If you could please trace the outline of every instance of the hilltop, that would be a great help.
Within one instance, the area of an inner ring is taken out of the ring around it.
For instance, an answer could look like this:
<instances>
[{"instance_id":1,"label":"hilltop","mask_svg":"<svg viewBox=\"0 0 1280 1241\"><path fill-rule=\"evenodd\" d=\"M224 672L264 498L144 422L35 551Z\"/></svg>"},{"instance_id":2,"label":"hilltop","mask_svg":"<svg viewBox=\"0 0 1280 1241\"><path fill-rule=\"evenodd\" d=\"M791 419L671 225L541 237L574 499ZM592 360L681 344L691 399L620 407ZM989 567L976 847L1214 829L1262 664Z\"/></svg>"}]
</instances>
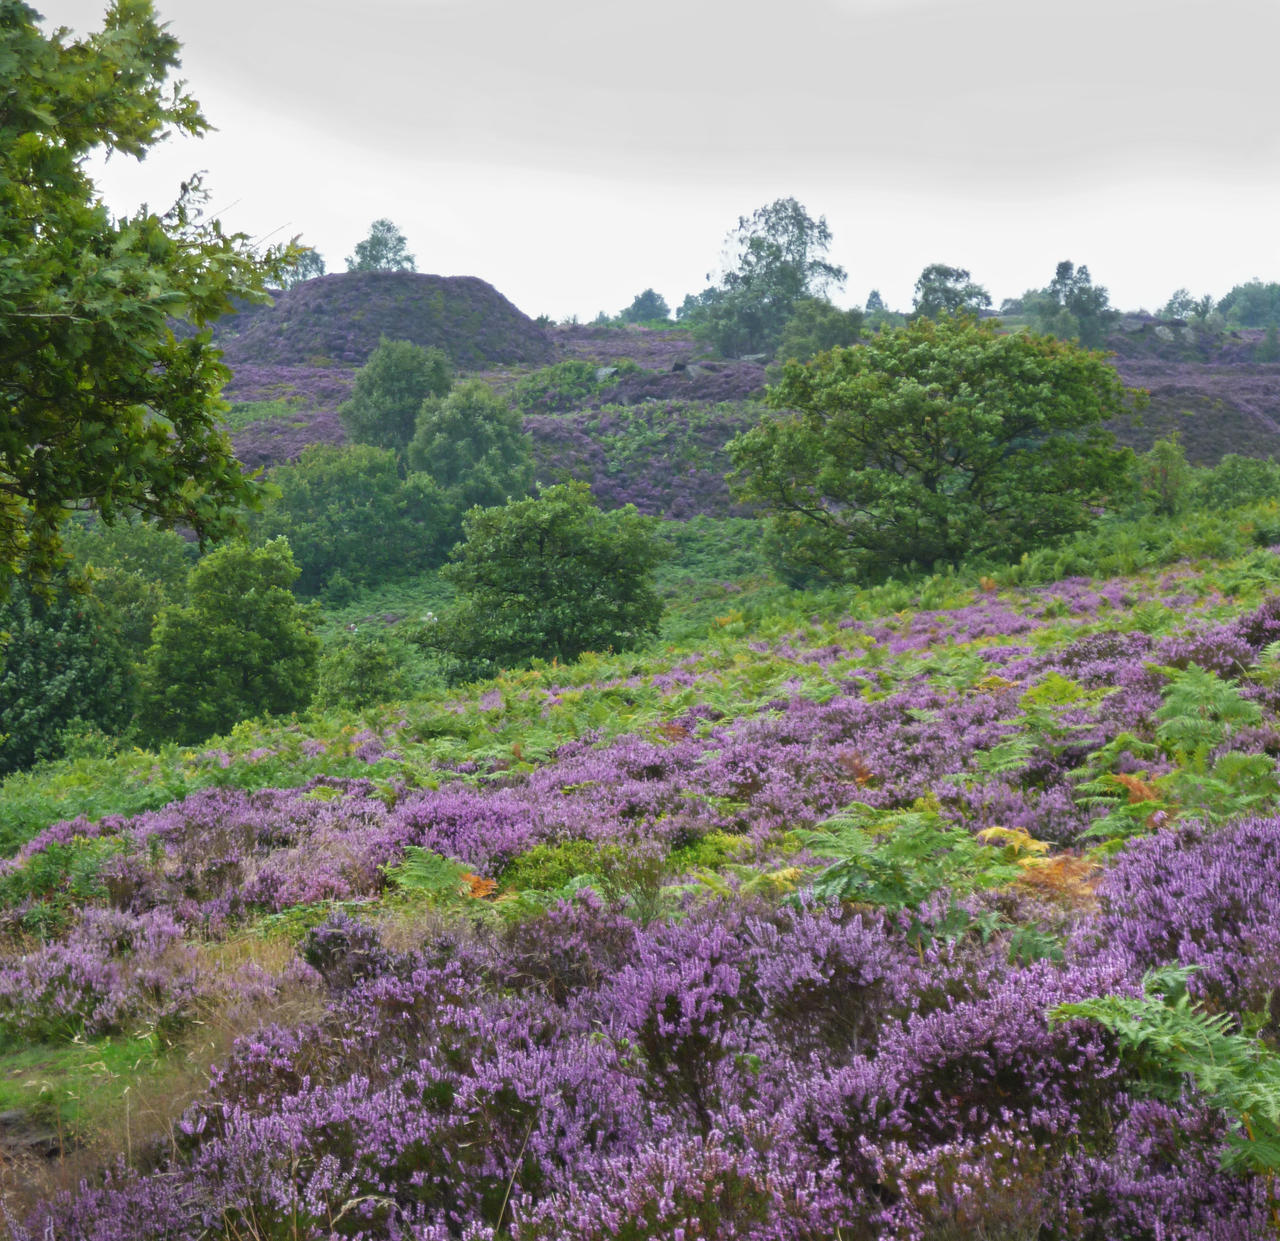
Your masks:
<instances>
[{"instance_id":1,"label":"hilltop","mask_svg":"<svg viewBox=\"0 0 1280 1241\"><path fill-rule=\"evenodd\" d=\"M384 335L444 350L460 370L500 364L537 364L551 360L552 349L545 331L487 283L475 277L447 277L409 272L372 271L321 276L276 295L271 305L245 307L216 324L215 339L232 369L266 365L333 367L362 365Z\"/></svg>"}]
</instances>

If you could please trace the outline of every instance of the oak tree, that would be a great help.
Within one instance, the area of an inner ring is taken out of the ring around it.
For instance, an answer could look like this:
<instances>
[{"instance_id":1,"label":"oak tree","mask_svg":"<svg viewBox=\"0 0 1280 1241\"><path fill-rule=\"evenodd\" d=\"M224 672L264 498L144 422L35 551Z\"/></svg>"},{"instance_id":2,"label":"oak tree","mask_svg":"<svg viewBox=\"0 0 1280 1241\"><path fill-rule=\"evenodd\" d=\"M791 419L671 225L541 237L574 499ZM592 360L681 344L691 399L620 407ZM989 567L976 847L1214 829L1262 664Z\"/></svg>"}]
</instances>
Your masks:
<instances>
[{"instance_id":1,"label":"oak tree","mask_svg":"<svg viewBox=\"0 0 1280 1241\"><path fill-rule=\"evenodd\" d=\"M200 135L209 127L195 100L167 76L178 64L179 43L157 20L150 0L114 0L99 32L74 40L66 29L43 33L37 12L20 0L0 0L0 401L0 595L20 570L46 578L58 560L60 529L70 509L92 505L107 524L130 510L191 527L202 539L220 536L235 525L234 513L254 496L221 426L219 392L228 375L205 327L240 299L261 300L295 253L289 246L256 253L245 235L229 233L201 212L205 194L198 175L182 185L164 215L144 208L116 218L101 201L86 165L95 154L141 157L170 133ZM193 334L174 335L174 319L194 327Z\"/></svg>"}]
</instances>

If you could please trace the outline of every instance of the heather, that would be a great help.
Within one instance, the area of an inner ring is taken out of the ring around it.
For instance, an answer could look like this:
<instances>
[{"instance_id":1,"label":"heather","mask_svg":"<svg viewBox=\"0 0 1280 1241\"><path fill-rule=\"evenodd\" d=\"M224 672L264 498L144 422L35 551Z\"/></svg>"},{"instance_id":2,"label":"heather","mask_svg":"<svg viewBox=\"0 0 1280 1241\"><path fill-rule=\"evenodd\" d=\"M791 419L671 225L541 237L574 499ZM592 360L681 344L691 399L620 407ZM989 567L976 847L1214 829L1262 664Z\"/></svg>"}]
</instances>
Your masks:
<instances>
[{"instance_id":1,"label":"heather","mask_svg":"<svg viewBox=\"0 0 1280 1241\"><path fill-rule=\"evenodd\" d=\"M1105 995L1140 1003L1148 970L1187 966L1194 1002L1264 1040L1276 969L1269 856L1280 853L1276 780L1280 560L1269 550L1033 583L1084 544L1007 568L805 595L749 586L684 615L685 636L626 656L588 655L349 714L330 708L290 721L247 723L201 747L75 759L9 780L3 801L12 856L0 868L0 1066L46 1047L52 1085L14 1107L62 1126L57 1142L27 1146L5 1183L16 1237L549 1237L1266 1237L1269 1176L1229 1161L1238 1123L1190 1078L1160 1098L1103 1023L1050 1015ZM128 1149L108 1140L125 1102L189 1058L206 1074L128 1124ZM57 1104L93 1073L62 1049L99 1047L114 1085L92 1113ZM1112 554L1156 558L1142 541ZM701 550L724 566L733 544ZM1207 537L1195 522L1167 540Z\"/></svg>"}]
</instances>

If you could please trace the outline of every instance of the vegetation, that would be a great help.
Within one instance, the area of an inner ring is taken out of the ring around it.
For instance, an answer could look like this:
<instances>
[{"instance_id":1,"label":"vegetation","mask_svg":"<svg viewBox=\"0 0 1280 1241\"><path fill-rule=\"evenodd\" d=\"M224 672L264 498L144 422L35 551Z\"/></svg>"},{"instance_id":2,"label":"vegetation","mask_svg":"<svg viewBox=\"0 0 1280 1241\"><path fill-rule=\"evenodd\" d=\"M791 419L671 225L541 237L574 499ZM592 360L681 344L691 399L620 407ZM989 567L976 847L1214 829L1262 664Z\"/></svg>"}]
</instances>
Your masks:
<instances>
[{"instance_id":1,"label":"vegetation","mask_svg":"<svg viewBox=\"0 0 1280 1241\"><path fill-rule=\"evenodd\" d=\"M815 221L795 198L780 199L756 210L750 217L741 217L726 239L726 261L720 282L696 297L687 298L680 316L724 356L776 353L783 330L802 299L823 298L828 289L844 284L845 270L825 260L832 238L824 216Z\"/></svg>"},{"instance_id":2,"label":"vegetation","mask_svg":"<svg viewBox=\"0 0 1280 1241\"><path fill-rule=\"evenodd\" d=\"M84 518L62 529L65 569L28 543L0 614L0 1212L15 1241L204 1241L209 1238L471 1241L907 1241L1002 1238L1258 1241L1280 1235L1280 1029L1275 1010L1280 950L1280 464L1206 449L1200 426L1239 450L1260 445L1210 401L1193 419L1175 411L1185 393L1226 393L1257 428L1271 406L1273 331L1230 329L1208 304L1175 294L1176 324L1131 315L1107 339L1127 378L1075 343L1116 326L1104 293L1070 263L1015 305L1015 330L955 313L990 301L962 268L923 271L911 320L869 297L866 315L832 306L827 226L786 198L740 221L721 281L681 308L703 337L654 320L556 328L532 323L481 281L398 272L405 241L387 221L358 250L374 269L302 282L216 328L236 371L229 425L273 474L255 539L208 552L151 522ZM0 50L40 53L17 105L45 82L101 109L106 69L173 52L140 0L119 5L92 46L49 51L25 6L0 0ZM1113 449L1105 424L1128 407L1127 377L1150 380L1165 404L1133 454ZM59 179L66 170L42 106L17 115ZM26 268L0 245L0 298L58 266ZM21 237L63 258L57 216ZM0 352L0 380L16 388L28 359ZM367 417L344 444L337 409L347 400ZM87 277L131 250L80 251ZM621 317L667 309L649 289Z\"/></svg>"},{"instance_id":3,"label":"vegetation","mask_svg":"<svg viewBox=\"0 0 1280 1241\"><path fill-rule=\"evenodd\" d=\"M453 545L461 534L463 514L475 506L498 506L527 494L534 479L531 441L523 429L520 415L481 381L471 380L458 385L446 396L424 401L407 454L408 465L430 481L432 495L438 502L442 552Z\"/></svg>"},{"instance_id":4,"label":"vegetation","mask_svg":"<svg viewBox=\"0 0 1280 1241\"><path fill-rule=\"evenodd\" d=\"M382 218L372 222L368 236L356 245L354 255L347 258L347 271L352 272L385 271L405 271L412 272L416 270L414 256L407 252L407 242L400 230L388 219Z\"/></svg>"},{"instance_id":5,"label":"vegetation","mask_svg":"<svg viewBox=\"0 0 1280 1241\"><path fill-rule=\"evenodd\" d=\"M69 509L91 503L108 524L130 511L185 524L207 539L234 527L237 510L254 496L219 425L219 392L228 375L203 328L239 298L258 298L293 255L285 248L256 253L244 235L223 233L218 223L200 218L204 192L198 177L183 185L173 206L163 216L146 209L115 220L102 204L85 166L90 155L108 153L141 158L169 133L199 135L209 128L193 97L165 82L178 61L179 44L156 19L149 0L135 0L120 10L106 30L76 42L39 30L37 13L19 0L6 0L0 25L0 55L8 66L0 136L0 594L18 570L46 577L57 560L61 527ZM173 317L183 318L198 331L179 340L169 326Z\"/></svg>"},{"instance_id":6,"label":"vegetation","mask_svg":"<svg viewBox=\"0 0 1280 1241\"><path fill-rule=\"evenodd\" d=\"M467 676L489 669L523 666L533 659L571 661L587 651L629 650L656 632L662 608L651 577L664 552L652 519L639 516L631 506L604 514L594 504L585 483L550 486L534 498L513 501L499 508L473 509L463 518L463 538L443 573L458 592L458 603L437 626L430 626L424 641L459 661Z\"/></svg>"},{"instance_id":7,"label":"vegetation","mask_svg":"<svg viewBox=\"0 0 1280 1241\"><path fill-rule=\"evenodd\" d=\"M991 323L945 318L882 332L865 346L825 354L807 365L790 363L769 395L770 404L786 412L741 435L729 445L738 495L771 511L786 560L833 578L882 574L913 565L958 564L967 556L1015 556L1090 524L1092 506L1121 484L1128 470L1128 454L1115 450L1101 424L1126 410L1126 390L1101 356L1046 337L999 334Z\"/></svg>"},{"instance_id":8,"label":"vegetation","mask_svg":"<svg viewBox=\"0 0 1280 1241\"><path fill-rule=\"evenodd\" d=\"M157 740L173 739L183 743L198 742L264 712L285 713L305 707L313 695L319 644L311 631L309 615L290 590L299 573L286 540L278 539L258 548L232 543L209 554L189 572L188 604L167 606L158 616L143 670L141 725L146 735Z\"/></svg>"},{"instance_id":9,"label":"vegetation","mask_svg":"<svg viewBox=\"0 0 1280 1241\"><path fill-rule=\"evenodd\" d=\"M936 320L942 314L956 315L965 314L975 315L991 306L991 297L985 288L972 282L968 270L941 264L932 264L923 270L915 285L913 306L915 314Z\"/></svg>"},{"instance_id":10,"label":"vegetation","mask_svg":"<svg viewBox=\"0 0 1280 1241\"><path fill-rule=\"evenodd\" d=\"M311 445L294 464L276 467L270 479L279 492L254 527L260 541L286 537L299 570L296 590L308 596L352 590L412 575L440 562L452 544L455 524L441 495L427 478L417 475L402 476L393 451L357 443L343 446Z\"/></svg>"},{"instance_id":11,"label":"vegetation","mask_svg":"<svg viewBox=\"0 0 1280 1241\"><path fill-rule=\"evenodd\" d=\"M419 412L427 398L444 396L453 384L452 371L447 356L439 349L428 349L403 340L389 340L384 337L355 376L351 398L340 407L339 413L348 436L355 442L404 453L413 437Z\"/></svg>"}]
</instances>

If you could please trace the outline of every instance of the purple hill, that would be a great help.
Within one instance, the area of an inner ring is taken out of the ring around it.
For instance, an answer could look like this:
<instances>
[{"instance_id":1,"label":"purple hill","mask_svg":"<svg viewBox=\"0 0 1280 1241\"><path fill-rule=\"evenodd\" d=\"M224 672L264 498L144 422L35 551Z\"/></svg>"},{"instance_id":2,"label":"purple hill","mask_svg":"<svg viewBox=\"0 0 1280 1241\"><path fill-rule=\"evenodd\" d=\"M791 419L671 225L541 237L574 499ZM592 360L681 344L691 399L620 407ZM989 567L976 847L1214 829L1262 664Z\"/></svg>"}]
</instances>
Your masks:
<instances>
[{"instance_id":1,"label":"purple hill","mask_svg":"<svg viewBox=\"0 0 1280 1241\"><path fill-rule=\"evenodd\" d=\"M553 350L547 332L487 283L475 277L451 277L403 272L362 272L322 276L275 295L274 305L248 307L219 321L214 335L232 369L257 365L361 366L383 336L445 350L456 368L471 370L487 365L526 363L536 365L552 361Z\"/></svg>"}]
</instances>

